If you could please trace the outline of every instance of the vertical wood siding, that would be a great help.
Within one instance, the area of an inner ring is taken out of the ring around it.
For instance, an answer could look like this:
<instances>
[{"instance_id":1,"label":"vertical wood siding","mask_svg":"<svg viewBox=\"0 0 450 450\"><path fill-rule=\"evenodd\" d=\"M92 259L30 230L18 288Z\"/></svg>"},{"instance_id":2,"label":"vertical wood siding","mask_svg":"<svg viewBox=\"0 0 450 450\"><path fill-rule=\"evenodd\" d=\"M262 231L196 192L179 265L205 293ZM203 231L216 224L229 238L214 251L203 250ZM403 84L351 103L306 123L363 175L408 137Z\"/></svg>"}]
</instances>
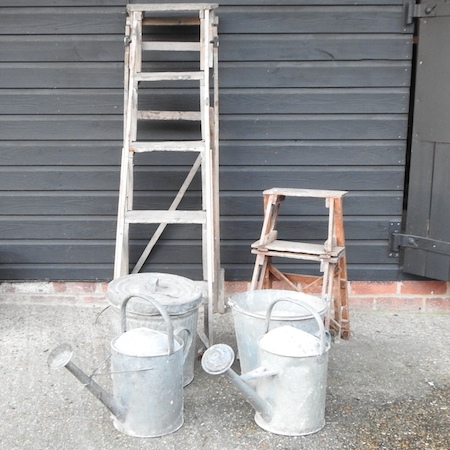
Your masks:
<instances>
[{"instance_id":1,"label":"vertical wood siding","mask_svg":"<svg viewBox=\"0 0 450 450\"><path fill-rule=\"evenodd\" d=\"M254 261L249 245L259 237L262 220L262 190L273 186L349 190L344 205L350 279L393 280L401 278L397 260L389 257L388 222L401 221L412 53L412 28L403 25L401 0L384 1L225 0L219 6L220 63L221 215L222 263L228 280L249 279ZM59 0L5 0L0 19L0 196L0 279L108 279L112 278L122 129L123 37L126 0ZM201 248L197 226L169 227L146 269L178 273L195 278L200 276ZM150 204L155 208L166 207L184 178L185 155L169 164L158 159L144 160L136 175L136 206ZM279 229L285 240L320 240L325 226L325 209L315 203L295 204L285 203ZM149 233L142 227L135 228L131 255L136 259ZM164 87L155 92L155 102L173 107L180 100ZM185 208L198 207L198 179L185 199ZM189 139L190 128L174 136ZM176 131L159 127L159 133ZM160 64L175 64L168 59Z\"/></svg>"}]
</instances>

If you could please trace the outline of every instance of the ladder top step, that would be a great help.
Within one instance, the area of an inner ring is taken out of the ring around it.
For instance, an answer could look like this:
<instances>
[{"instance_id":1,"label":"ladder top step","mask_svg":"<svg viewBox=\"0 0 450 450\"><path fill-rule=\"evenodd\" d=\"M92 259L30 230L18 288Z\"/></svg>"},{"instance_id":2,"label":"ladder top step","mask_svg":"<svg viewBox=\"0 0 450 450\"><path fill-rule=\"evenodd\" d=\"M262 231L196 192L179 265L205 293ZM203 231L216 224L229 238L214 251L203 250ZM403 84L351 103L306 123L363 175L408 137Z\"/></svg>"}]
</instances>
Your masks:
<instances>
[{"instance_id":1,"label":"ladder top step","mask_svg":"<svg viewBox=\"0 0 450 450\"><path fill-rule=\"evenodd\" d=\"M203 71L197 71L183 72L146 72L136 73L135 77L137 81L172 81L181 80L179 81L188 80L202 80L205 76Z\"/></svg>"},{"instance_id":2,"label":"ladder top step","mask_svg":"<svg viewBox=\"0 0 450 450\"><path fill-rule=\"evenodd\" d=\"M205 141L162 141L160 142L130 142L130 151L138 153L151 152L156 151L160 151L191 152L202 152L205 148Z\"/></svg>"},{"instance_id":3,"label":"ladder top step","mask_svg":"<svg viewBox=\"0 0 450 450\"><path fill-rule=\"evenodd\" d=\"M267 190L263 191L263 195L277 195L297 197L304 197L327 198L340 198L347 194L347 191L329 190L304 189L286 188L272 188Z\"/></svg>"},{"instance_id":4,"label":"ladder top step","mask_svg":"<svg viewBox=\"0 0 450 450\"><path fill-rule=\"evenodd\" d=\"M206 223L206 212L202 211L160 210L135 210L126 212L125 218L128 223L141 224L163 223L180 224L184 223L185 224L191 223L196 224L202 224Z\"/></svg>"},{"instance_id":5,"label":"ladder top step","mask_svg":"<svg viewBox=\"0 0 450 450\"><path fill-rule=\"evenodd\" d=\"M161 3L163 4L127 4L127 11L139 11L160 12L183 11L189 12L191 11L208 10L212 10L218 8L218 4L212 3L213 4L205 3L193 3L167 4Z\"/></svg>"}]
</instances>

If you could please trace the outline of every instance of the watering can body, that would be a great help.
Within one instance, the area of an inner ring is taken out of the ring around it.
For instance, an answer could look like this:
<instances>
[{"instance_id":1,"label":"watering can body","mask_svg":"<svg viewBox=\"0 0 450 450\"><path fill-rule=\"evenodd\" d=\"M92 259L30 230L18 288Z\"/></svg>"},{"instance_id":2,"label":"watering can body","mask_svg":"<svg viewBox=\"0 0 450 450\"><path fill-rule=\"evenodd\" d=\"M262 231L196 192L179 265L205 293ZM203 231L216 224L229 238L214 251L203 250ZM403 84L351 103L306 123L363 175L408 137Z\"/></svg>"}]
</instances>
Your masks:
<instances>
[{"instance_id":1,"label":"watering can body","mask_svg":"<svg viewBox=\"0 0 450 450\"><path fill-rule=\"evenodd\" d=\"M268 371L276 370L277 375L268 377L261 377L256 380L256 394L272 406L272 414L269 421L257 411L255 415L255 422L262 428L272 433L286 435L304 435L316 432L325 426L325 412L328 354L327 350L322 355L296 357L277 354L263 350L260 345L258 354L261 367Z\"/></svg>"},{"instance_id":2,"label":"watering can body","mask_svg":"<svg viewBox=\"0 0 450 450\"><path fill-rule=\"evenodd\" d=\"M168 354L166 349L162 346L151 354L144 352L133 352L133 345L128 349L122 346L125 337L129 338L130 344L135 340L141 342L151 341L164 344L167 349L167 335L144 327L133 329L113 340L111 344L112 355L111 362L114 398L122 404L127 413L124 421L114 418L114 425L116 429L125 434L138 437L156 437L166 435L179 429L183 423L183 382L184 344L181 338L174 336L174 349L172 353Z\"/></svg>"}]
</instances>

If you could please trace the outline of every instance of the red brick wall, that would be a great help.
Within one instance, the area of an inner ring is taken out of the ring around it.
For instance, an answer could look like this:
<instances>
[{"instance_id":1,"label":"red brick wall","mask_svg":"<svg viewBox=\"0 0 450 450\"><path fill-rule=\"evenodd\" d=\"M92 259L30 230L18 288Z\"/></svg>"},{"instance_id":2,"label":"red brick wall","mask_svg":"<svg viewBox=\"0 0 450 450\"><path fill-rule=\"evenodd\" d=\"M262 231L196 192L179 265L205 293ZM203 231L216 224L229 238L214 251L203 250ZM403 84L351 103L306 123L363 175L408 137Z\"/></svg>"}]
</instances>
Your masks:
<instances>
[{"instance_id":1,"label":"red brick wall","mask_svg":"<svg viewBox=\"0 0 450 450\"><path fill-rule=\"evenodd\" d=\"M381 282L354 281L349 283L349 301L350 309L421 311L450 311L450 283L438 281L415 281ZM5 282L0 285L0 302L22 302L39 304L40 303L55 302L59 304L107 304L106 296L107 282ZM224 290L226 297L249 289L249 282L225 282Z\"/></svg>"}]
</instances>

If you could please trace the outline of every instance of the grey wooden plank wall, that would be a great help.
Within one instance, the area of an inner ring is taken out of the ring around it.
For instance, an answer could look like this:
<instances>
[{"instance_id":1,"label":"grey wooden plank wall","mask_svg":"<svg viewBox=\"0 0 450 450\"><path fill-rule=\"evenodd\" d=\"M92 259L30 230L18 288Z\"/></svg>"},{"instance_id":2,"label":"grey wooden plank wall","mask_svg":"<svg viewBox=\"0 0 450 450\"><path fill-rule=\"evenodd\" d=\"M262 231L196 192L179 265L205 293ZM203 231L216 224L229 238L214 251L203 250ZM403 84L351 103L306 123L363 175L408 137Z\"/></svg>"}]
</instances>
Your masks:
<instances>
[{"instance_id":1,"label":"grey wooden plank wall","mask_svg":"<svg viewBox=\"0 0 450 450\"><path fill-rule=\"evenodd\" d=\"M327 0L315 1L223 0L219 6L220 61L221 215L222 263L228 280L250 279L253 263L249 245L259 237L262 220L262 190L275 186L349 190L344 206L350 280L394 280L401 277L397 260L389 257L388 222L401 221L412 53L412 28L403 26L402 0ZM56 280L107 279L112 277L122 127L123 37L126 0L3 0L0 18L0 155L0 280L52 279ZM169 227L146 270L161 270L196 278L200 277L201 246L197 226ZM184 176L187 155L171 161L143 158L136 175L136 206L151 205L156 208L168 205ZM279 229L284 239L316 241L324 235L326 208L311 201L300 205L286 200ZM132 255L136 259L150 232L138 226L133 231ZM180 98L163 87L154 93L154 101L176 108ZM156 131L187 139L194 130L160 127ZM198 206L199 179L183 203L186 208ZM196 98L187 89L186 95L194 105ZM161 65L175 64L167 58Z\"/></svg>"}]
</instances>

